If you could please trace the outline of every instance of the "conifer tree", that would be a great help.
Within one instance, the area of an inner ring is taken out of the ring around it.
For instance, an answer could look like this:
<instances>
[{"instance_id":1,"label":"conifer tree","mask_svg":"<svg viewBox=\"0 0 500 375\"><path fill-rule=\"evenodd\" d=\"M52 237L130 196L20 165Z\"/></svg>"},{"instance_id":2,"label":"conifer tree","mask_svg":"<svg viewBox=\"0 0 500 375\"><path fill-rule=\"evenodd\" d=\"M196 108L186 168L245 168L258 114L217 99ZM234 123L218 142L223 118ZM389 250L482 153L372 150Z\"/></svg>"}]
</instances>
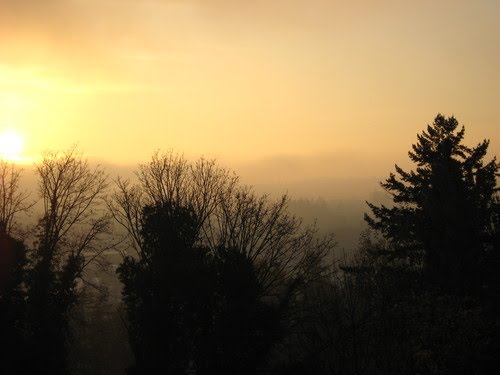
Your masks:
<instances>
[{"instance_id":1,"label":"conifer tree","mask_svg":"<svg viewBox=\"0 0 500 375\"><path fill-rule=\"evenodd\" d=\"M365 219L371 228L379 232L388 240L390 259L424 270L429 280L444 287L469 292L476 290L480 283L479 265L495 251L494 239L498 230L495 226L495 208L499 189L496 184L499 166L495 158L488 162L484 162L490 141L484 140L474 147L468 147L462 144L466 129L453 117L447 118L438 113L432 125L427 125L427 130L418 135L418 141L409 153L410 160L416 164L416 169L408 172L396 165L396 173L391 173L388 179L380 185L392 196L393 207L379 206L368 203L372 215L365 215Z\"/></svg>"}]
</instances>

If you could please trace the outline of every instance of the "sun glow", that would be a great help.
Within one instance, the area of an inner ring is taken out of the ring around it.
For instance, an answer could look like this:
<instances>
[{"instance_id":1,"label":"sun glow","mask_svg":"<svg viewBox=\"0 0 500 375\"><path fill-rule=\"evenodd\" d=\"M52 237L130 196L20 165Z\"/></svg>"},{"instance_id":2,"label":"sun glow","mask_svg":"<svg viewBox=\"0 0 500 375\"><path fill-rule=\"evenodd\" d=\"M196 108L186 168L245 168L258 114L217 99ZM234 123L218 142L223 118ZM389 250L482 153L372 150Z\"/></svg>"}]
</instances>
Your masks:
<instances>
[{"instance_id":1,"label":"sun glow","mask_svg":"<svg viewBox=\"0 0 500 375\"><path fill-rule=\"evenodd\" d=\"M0 134L0 157L1 159L13 162L22 162L25 158L22 157L22 153L24 146L24 141L21 135L16 131L12 129L5 129Z\"/></svg>"}]
</instances>

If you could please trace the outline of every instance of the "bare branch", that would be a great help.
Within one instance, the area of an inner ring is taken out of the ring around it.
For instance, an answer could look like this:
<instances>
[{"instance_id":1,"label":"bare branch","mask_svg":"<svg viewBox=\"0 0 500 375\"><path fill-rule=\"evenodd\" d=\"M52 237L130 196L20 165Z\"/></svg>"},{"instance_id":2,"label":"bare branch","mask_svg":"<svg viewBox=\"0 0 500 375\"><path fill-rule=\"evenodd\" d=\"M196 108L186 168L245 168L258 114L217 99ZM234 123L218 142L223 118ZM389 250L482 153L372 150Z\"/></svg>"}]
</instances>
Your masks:
<instances>
[{"instance_id":1,"label":"bare branch","mask_svg":"<svg viewBox=\"0 0 500 375\"><path fill-rule=\"evenodd\" d=\"M23 170L19 168L15 165L4 160L0 160L0 225L4 227L7 234L11 234L15 230L17 222L16 221L17 216L22 213L28 213L35 203L36 202L29 201L30 194L26 191L21 191L19 185L22 173Z\"/></svg>"},{"instance_id":2,"label":"bare branch","mask_svg":"<svg viewBox=\"0 0 500 375\"><path fill-rule=\"evenodd\" d=\"M39 194L43 204L44 211L38 227L40 245L44 255L50 259L72 256L85 259L84 266L88 264L88 258L93 259L108 247L108 246L101 236L110 232L110 218L105 212L104 195L108 186L107 177L104 171L100 166L90 167L87 160L74 147L65 152L47 152L41 162L36 166L39 177Z\"/></svg>"},{"instance_id":3,"label":"bare branch","mask_svg":"<svg viewBox=\"0 0 500 375\"><path fill-rule=\"evenodd\" d=\"M257 273L265 293L269 293L287 280L294 279L307 280L313 272L317 273L322 260L335 244L332 238L317 239L315 227L303 228L301 220L288 213L287 209L289 198L285 195L273 203L268 196L257 196L250 187L238 186L238 177L233 173L218 166L214 160L199 159L196 163L190 163L182 156L171 152L164 154L156 152L149 163L140 165L137 173L138 185L133 185L127 180L117 179L116 184L117 189L108 205L116 221L126 229L139 257L141 256L141 225L142 209L147 205L173 203L192 208L198 220L199 244L207 247L215 252L221 248L242 252L257 266Z\"/></svg>"}]
</instances>

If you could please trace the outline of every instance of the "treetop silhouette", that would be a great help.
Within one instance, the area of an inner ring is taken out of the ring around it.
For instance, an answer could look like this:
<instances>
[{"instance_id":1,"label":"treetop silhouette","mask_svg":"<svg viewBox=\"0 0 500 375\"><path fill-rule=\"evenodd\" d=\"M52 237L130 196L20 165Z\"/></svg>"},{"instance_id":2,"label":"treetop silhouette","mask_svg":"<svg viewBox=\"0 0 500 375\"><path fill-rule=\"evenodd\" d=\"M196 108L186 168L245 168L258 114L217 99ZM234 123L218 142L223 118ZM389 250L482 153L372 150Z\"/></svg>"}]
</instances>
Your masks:
<instances>
[{"instance_id":1,"label":"treetop silhouette","mask_svg":"<svg viewBox=\"0 0 500 375\"><path fill-rule=\"evenodd\" d=\"M410 159L417 165L416 169L408 172L395 165L396 173L391 173L388 179L381 183L382 188L391 195L394 205L390 207L368 203L372 215L365 214L365 219L371 228L379 232L390 242L390 257L424 269L431 280L443 286L464 291L477 288L479 283L479 265L493 250L494 233L499 230L494 225L499 190L496 186L499 165L494 157L490 162L484 162L490 141L484 140L474 147L468 147L463 144L465 130L453 116L448 118L438 113L432 125L428 125L426 130L417 136L417 142L409 153Z\"/></svg>"}]
</instances>

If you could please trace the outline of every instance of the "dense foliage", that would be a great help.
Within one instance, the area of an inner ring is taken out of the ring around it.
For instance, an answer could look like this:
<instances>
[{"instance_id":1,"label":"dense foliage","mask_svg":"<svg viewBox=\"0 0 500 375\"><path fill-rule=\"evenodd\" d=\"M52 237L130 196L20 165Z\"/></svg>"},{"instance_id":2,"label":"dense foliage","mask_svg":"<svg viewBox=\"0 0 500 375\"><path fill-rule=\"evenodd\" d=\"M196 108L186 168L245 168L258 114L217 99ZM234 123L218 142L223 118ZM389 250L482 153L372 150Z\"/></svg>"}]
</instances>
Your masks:
<instances>
[{"instance_id":1,"label":"dense foliage","mask_svg":"<svg viewBox=\"0 0 500 375\"><path fill-rule=\"evenodd\" d=\"M391 173L389 178L381 185L392 197L394 203L393 207L377 206L369 204L373 216L366 215L366 219L371 228L379 232L388 240L393 257L422 267L432 281L449 288L476 293L481 285L481 266L494 253L495 238L498 234L498 227L495 221L498 214L498 205L496 181L499 167L495 158L488 162L484 161L490 141L485 140L472 149L462 144L465 132L464 127L460 128L457 120L453 117L447 118L439 114L423 134L418 135L418 141L409 153L410 160L417 166L415 171L406 172L396 165L396 174Z\"/></svg>"},{"instance_id":2,"label":"dense foliage","mask_svg":"<svg viewBox=\"0 0 500 375\"><path fill-rule=\"evenodd\" d=\"M136 359L136 365L130 372L145 374L159 371L166 373L184 373L190 370L201 374L222 373L255 373L268 351L271 343L275 340L278 320L276 309L258 299L262 287L258 282L253 264L245 255L232 249L221 248L215 253L211 253L207 248L196 245L198 236L197 221L192 209L174 205L146 206L143 211L141 230L142 247L139 259L127 257L117 270L124 285L123 296L128 315L128 325L132 348Z\"/></svg>"},{"instance_id":3,"label":"dense foliage","mask_svg":"<svg viewBox=\"0 0 500 375\"><path fill-rule=\"evenodd\" d=\"M472 148L462 144L465 133L454 117L447 118L438 115L433 123L421 134L409 154L417 169L407 172L396 165L396 174L392 174L381 185L392 198L393 206L377 206L369 203L371 214L365 217L370 229L361 235L359 250L353 259L343 259L334 273L304 290L301 300L301 310L284 346L290 354L282 359L284 373L353 374L488 374L496 372L499 366L500 334L498 323L499 315L500 287L498 275L500 250L498 239L500 230L497 180L499 167L495 159L485 163L488 140Z\"/></svg>"}]
</instances>

